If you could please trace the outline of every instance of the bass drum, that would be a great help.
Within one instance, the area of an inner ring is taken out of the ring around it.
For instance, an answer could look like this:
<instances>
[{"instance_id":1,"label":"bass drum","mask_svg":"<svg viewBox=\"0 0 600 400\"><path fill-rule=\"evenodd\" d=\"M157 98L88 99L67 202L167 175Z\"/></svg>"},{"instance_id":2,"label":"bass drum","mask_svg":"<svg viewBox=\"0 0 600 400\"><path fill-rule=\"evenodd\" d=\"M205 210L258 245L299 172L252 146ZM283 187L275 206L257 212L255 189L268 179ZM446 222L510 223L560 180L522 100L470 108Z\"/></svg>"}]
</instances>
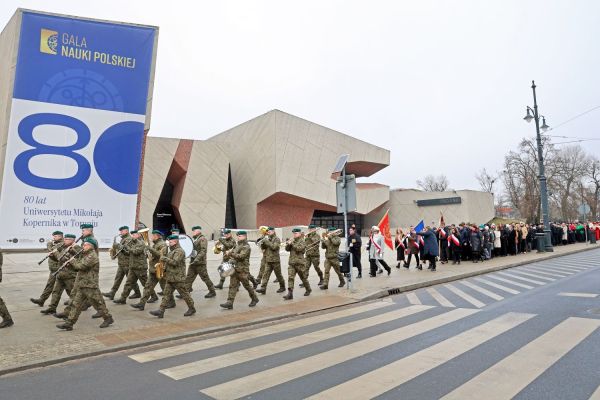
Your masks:
<instances>
[{"instance_id":1,"label":"bass drum","mask_svg":"<svg viewBox=\"0 0 600 400\"><path fill-rule=\"evenodd\" d=\"M191 256L192 253L194 249L193 242L192 238L189 236L184 234L180 234L179 237L179 243L183 250L184 250L185 256L186 258Z\"/></svg>"},{"instance_id":2,"label":"bass drum","mask_svg":"<svg viewBox=\"0 0 600 400\"><path fill-rule=\"evenodd\" d=\"M235 271L233 264L232 264L228 262L224 262L218 267L218 271L221 277L224 278L231 276Z\"/></svg>"}]
</instances>

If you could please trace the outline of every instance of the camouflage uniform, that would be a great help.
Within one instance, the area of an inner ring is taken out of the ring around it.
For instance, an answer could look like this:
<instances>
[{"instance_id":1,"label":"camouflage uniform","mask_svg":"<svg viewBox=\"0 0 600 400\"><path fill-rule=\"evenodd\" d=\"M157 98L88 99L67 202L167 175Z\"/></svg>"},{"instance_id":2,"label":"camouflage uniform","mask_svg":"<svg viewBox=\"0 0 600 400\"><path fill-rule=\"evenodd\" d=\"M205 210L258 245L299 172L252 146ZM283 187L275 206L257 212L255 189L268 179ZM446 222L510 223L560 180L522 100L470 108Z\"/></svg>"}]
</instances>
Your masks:
<instances>
[{"instance_id":1,"label":"camouflage uniform","mask_svg":"<svg viewBox=\"0 0 600 400\"><path fill-rule=\"evenodd\" d=\"M185 281L185 271L186 267L184 250L183 250L178 243L174 246L170 247L169 253L165 256L160 256L165 266L165 276L166 284L164 290L164 295L160 307L160 312L163 313L169 304L169 299L172 298L174 290L177 290L188 306L189 310L195 310L193 300L189 294Z\"/></svg>"},{"instance_id":2,"label":"camouflage uniform","mask_svg":"<svg viewBox=\"0 0 600 400\"><path fill-rule=\"evenodd\" d=\"M117 255L118 266L113 285L109 293L104 294L107 298L113 299L119 288L124 278L128 276L130 260L128 249L129 244L132 239L131 235L128 234L123 236L119 244L114 244L110 251L111 258L123 247L122 243L128 245ZM137 283L132 287L137 297L141 294Z\"/></svg>"},{"instance_id":3,"label":"camouflage uniform","mask_svg":"<svg viewBox=\"0 0 600 400\"><path fill-rule=\"evenodd\" d=\"M290 242L286 244L285 249L290 252L288 264L288 288L289 294L288 296L291 300L294 286L295 275L298 274L303 284L306 291L304 296L307 296L312 292L308 280L308 267L304 257L304 253L306 246L304 239L300 237L296 237Z\"/></svg>"},{"instance_id":4,"label":"camouflage uniform","mask_svg":"<svg viewBox=\"0 0 600 400\"><path fill-rule=\"evenodd\" d=\"M330 269L333 268L338 277L340 281L339 287L343 287L346 281L340 271L339 264L338 253L339 247L341 243L341 239L337 236L333 236L322 240L321 245L326 251L325 254L325 261L324 265L325 267L324 280L322 288L327 290L329 279L330 273Z\"/></svg>"},{"instance_id":5,"label":"camouflage uniform","mask_svg":"<svg viewBox=\"0 0 600 400\"><path fill-rule=\"evenodd\" d=\"M54 274L58 269L60 265L58 261L58 256L59 252L63 249L64 243L62 239L58 241L47 242L47 251L53 253L48 257L49 275L45 287L42 293L37 301L31 300L42 307L45 302L52 294L55 282L55 278ZM58 251L52 251L56 249Z\"/></svg>"},{"instance_id":6,"label":"camouflage uniform","mask_svg":"<svg viewBox=\"0 0 600 400\"><path fill-rule=\"evenodd\" d=\"M11 316L2 298L0 296L0 316L2 319L2 323L0 323L0 328L2 328L10 326L13 324ZM3 256L1 250L0 252L0 282L2 282L2 274Z\"/></svg>"},{"instance_id":7,"label":"camouflage uniform","mask_svg":"<svg viewBox=\"0 0 600 400\"><path fill-rule=\"evenodd\" d=\"M257 245L262 254L259 272L256 278L257 283L261 283L262 282L262 278L265 272L266 266L266 258L264 248L263 250L261 246L260 248L260 242L258 242ZM264 240L264 238L260 240Z\"/></svg>"},{"instance_id":8,"label":"camouflage uniform","mask_svg":"<svg viewBox=\"0 0 600 400\"><path fill-rule=\"evenodd\" d=\"M164 290L165 284L165 277L159 280L156 276L156 264L160 262L160 258L162 253L166 254L167 244L161 239L156 241L148 249L151 255L150 260L148 279L144 287L144 292L139 304L145 305L152 295L157 284L160 284L161 289ZM171 295L171 299L167 302L171 304L175 302L174 298Z\"/></svg>"},{"instance_id":9,"label":"camouflage uniform","mask_svg":"<svg viewBox=\"0 0 600 400\"><path fill-rule=\"evenodd\" d=\"M260 242L261 247L264 251L264 258L266 259L266 263L263 275L262 274L261 292L265 292L267 284L273 271L274 271L280 286L280 292L285 290L285 282L282 275L281 270L280 256L281 242L279 238L274 234L268 236Z\"/></svg>"},{"instance_id":10,"label":"camouflage uniform","mask_svg":"<svg viewBox=\"0 0 600 400\"><path fill-rule=\"evenodd\" d=\"M234 237L224 238L223 237L218 240L222 245L222 254L223 252L222 262L225 262L229 260L229 257L225 255L225 252L229 250L234 248L236 245L236 241L232 238ZM222 289L226 278L222 277L221 276L219 284L215 286L216 288L221 289Z\"/></svg>"},{"instance_id":11,"label":"camouflage uniform","mask_svg":"<svg viewBox=\"0 0 600 400\"><path fill-rule=\"evenodd\" d=\"M66 267L62 268L55 278L55 283L53 288L51 301L47 309L42 312L48 314L56 312L58 306L63 292L66 291L68 296L72 298L72 292L77 272L69 263ZM67 254L70 250L64 249L57 258L64 262L68 259Z\"/></svg>"},{"instance_id":12,"label":"camouflage uniform","mask_svg":"<svg viewBox=\"0 0 600 400\"><path fill-rule=\"evenodd\" d=\"M232 308L232 306L241 283L248 292L252 300L249 306L254 306L258 301L256 294L249 280L250 255L251 251L250 247L246 239L237 242L236 247L231 252L229 256L234 263L235 272L230 277L230 284L227 303L221 306L227 306L224 308Z\"/></svg>"},{"instance_id":13,"label":"camouflage uniform","mask_svg":"<svg viewBox=\"0 0 600 400\"><path fill-rule=\"evenodd\" d=\"M127 249L129 256L129 268L125 285L122 293L120 299L115 301L119 304L124 304L133 287L138 287L138 279L143 288L147 282L148 274L148 268L147 257L145 252L146 248L145 242L140 238L138 239L133 239L127 247ZM157 297L152 288L150 294L153 297Z\"/></svg>"},{"instance_id":14,"label":"camouflage uniform","mask_svg":"<svg viewBox=\"0 0 600 400\"><path fill-rule=\"evenodd\" d=\"M320 240L319 236L316 231L314 231L307 234L305 238L306 250L305 256L306 264L307 277L308 277L311 264L313 266L319 277L319 284L322 284L323 280L323 273L319 266L320 262L320 255L319 244Z\"/></svg>"},{"instance_id":15,"label":"camouflage uniform","mask_svg":"<svg viewBox=\"0 0 600 400\"><path fill-rule=\"evenodd\" d=\"M192 290L192 286L197 276L200 276L201 280L205 283L210 293L205 297L214 297L215 293L215 287L208 274L207 269L207 240L201 233L198 237L194 237L194 249L197 253L189 265L186 278L186 284L190 293Z\"/></svg>"},{"instance_id":16,"label":"camouflage uniform","mask_svg":"<svg viewBox=\"0 0 600 400\"><path fill-rule=\"evenodd\" d=\"M72 326L76 323L81 312L89 302L99 312L105 321L113 319L106 306L98 285L99 277L99 261L98 254L93 250L83 251L80 258L75 260L70 263L73 268L77 271L78 289L73 299L73 304L66 321L66 325Z\"/></svg>"}]
</instances>

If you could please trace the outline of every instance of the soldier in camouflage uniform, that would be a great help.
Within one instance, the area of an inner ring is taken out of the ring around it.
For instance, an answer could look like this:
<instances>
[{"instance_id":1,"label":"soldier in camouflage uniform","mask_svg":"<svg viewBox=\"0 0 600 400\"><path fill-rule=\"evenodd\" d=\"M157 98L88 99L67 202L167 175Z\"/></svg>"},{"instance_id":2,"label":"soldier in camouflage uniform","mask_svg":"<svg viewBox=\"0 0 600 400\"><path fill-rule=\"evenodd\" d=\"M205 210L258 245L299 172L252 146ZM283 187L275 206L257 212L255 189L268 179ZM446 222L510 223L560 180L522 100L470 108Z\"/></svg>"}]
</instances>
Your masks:
<instances>
[{"instance_id":1,"label":"soldier in camouflage uniform","mask_svg":"<svg viewBox=\"0 0 600 400\"><path fill-rule=\"evenodd\" d=\"M165 281L164 276L160 279L157 278L156 273L156 264L160 262L160 257L167 254L167 245L162 238L162 233L157 230L152 230L152 240L153 244L146 249L150 252L149 275L145 285L143 295L139 303L130 305L132 307L143 311L146 303L152 303L157 302L158 298L155 294L152 298L152 292L158 283L164 291ZM175 305L175 301L173 297L168 302L169 308L173 308Z\"/></svg>"},{"instance_id":2,"label":"soldier in camouflage uniform","mask_svg":"<svg viewBox=\"0 0 600 400\"><path fill-rule=\"evenodd\" d=\"M237 232L238 241L235 248L226 251L230 261L234 263L234 268L235 272L230 276L230 284L227 302L219 305L223 308L228 309L233 309L233 304L241 283L248 292L252 300L248 307L254 307L259 301L254 289L249 280L250 256L251 250L247 240L247 232L242 230Z\"/></svg>"},{"instance_id":3,"label":"soldier in camouflage uniform","mask_svg":"<svg viewBox=\"0 0 600 400\"><path fill-rule=\"evenodd\" d=\"M340 281L339 287L343 287L345 284L345 280L340 271L339 265L338 252L341 240L337 235L326 235L321 242L322 248L326 250L325 255L325 267L324 280L323 284L320 288L324 290L328 289L328 285L330 273L330 269L333 268ZM327 229L330 233L336 230L333 226Z\"/></svg>"},{"instance_id":4,"label":"soldier in camouflage uniform","mask_svg":"<svg viewBox=\"0 0 600 400\"><path fill-rule=\"evenodd\" d=\"M74 258L68 261L74 269L78 271L79 287L77 292L73 300L73 306L65 322L56 326L57 328L71 331L81 312L87 303L91 303L99 312L104 320L99 328L105 328L114 323L114 321L106 306L98 285L99 277L99 258L97 253L98 245L96 240L89 237L83 238L83 251L80 258Z\"/></svg>"},{"instance_id":5,"label":"soldier in camouflage uniform","mask_svg":"<svg viewBox=\"0 0 600 400\"><path fill-rule=\"evenodd\" d=\"M261 260L259 272L256 278L255 290L258 286L258 284L262 282L262 278L264 274L266 267L266 259L265 252L260 245L261 241L265 239L267 237L266 232L268 231L262 231L262 229L268 229L265 227L261 227L261 231L262 235L256 242L257 247L261 251L262 255Z\"/></svg>"},{"instance_id":6,"label":"soldier in camouflage uniform","mask_svg":"<svg viewBox=\"0 0 600 400\"><path fill-rule=\"evenodd\" d=\"M128 276L130 260L130 256L127 250L127 246L132 239L129 230L129 226L121 226L119 229L119 233L121 237L120 243L113 244L110 253L111 259L117 258L118 262L118 266L113 285L110 291L103 293L103 296L111 300L113 300L124 278ZM133 287L134 293L130 298L132 299L141 297L138 285L136 282Z\"/></svg>"},{"instance_id":7,"label":"soldier in camouflage uniform","mask_svg":"<svg viewBox=\"0 0 600 400\"><path fill-rule=\"evenodd\" d=\"M257 289L257 293L266 294L266 288L272 272L274 271L280 286L276 293L280 293L285 291L285 283L281 271L280 255L281 245L281 241L276 235L274 227L268 227L267 236L265 239L261 240L260 245L264 252L264 257L266 260L266 264L262 279L261 288Z\"/></svg>"},{"instance_id":8,"label":"soldier in camouflage uniform","mask_svg":"<svg viewBox=\"0 0 600 400\"><path fill-rule=\"evenodd\" d=\"M222 262L225 262L229 260L229 258L225 253L229 250L233 249L236 245L236 241L232 236L230 228L223 231L224 236L218 239L222 246ZM222 289L226 278L221 277L219 283L214 287L217 289Z\"/></svg>"},{"instance_id":9,"label":"soldier in camouflage uniform","mask_svg":"<svg viewBox=\"0 0 600 400\"><path fill-rule=\"evenodd\" d=\"M285 249L290 252L288 264L288 294L283 297L285 300L289 300L293 299L293 294L295 275L298 274L305 288L304 296L309 296L312 290L308 281L308 268L304 256L306 246L300 228L294 228L292 231L293 235L293 239L287 241L286 244Z\"/></svg>"},{"instance_id":10,"label":"soldier in camouflage uniform","mask_svg":"<svg viewBox=\"0 0 600 400\"><path fill-rule=\"evenodd\" d=\"M2 318L2 322L0 322L0 328L4 328L12 326L14 323L10 314L2 298L0 296L0 317ZM0 251L0 282L2 282L2 275L3 255L1 249Z\"/></svg>"},{"instance_id":11,"label":"soldier in camouflage uniform","mask_svg":"<svg viewBox=\"0 0 600 400\"><path fill-rule=\"evenodd\" d=\"M53 239L52 241L47 243L47 248L49 255L48 262L50 273L45 287L41 295L38 299L32 298L29 301L42 307L47 299L49 298L52 293L55 282L55 277L54 273L58 270L59 264L57 256L64 247L63 232L59 231L56 231L52 233Z\"/></svg>"},{"instance_id":12,"label":"soldier in camouflage uniform","mask_svg":"<svg viewBox=\"0 0 600 400\"><path fill-rule=\"evenodd\" d=\"M134 286L137 287L138 280L144 288L148 277L148 262L146 254L146 245L140 234L137 230L131 231L132 240L126 245L124 250L129 254L129 266L126 283L119 299L112 301L116 304L126 304L126 300ZM158 299L158 297L152 288L150 292L151 297Z\"/></svg>"},{"instance_id":13,"label":"soldier in camouflage uniform","mask_svg":"<svg viewBox=\"0 0 600 400\"><path fill-rule=\"evenodd\" d=\"M216 297L215 287L208 274L207 269L207 239L202 235L200 226L192 226L193 238L193 244L195 255L189 265L186 278L186 283L189 292L191 292L193 283L198 275L206 285L209 291L210 292L203 297L208 298Z\"/></svg>"},{"instance_id":14,"label":"soldier in camouflage uniform","mask_svg":"<svg viewBox=\"0 0 600 400\"><path fill-rule=\"evenodd\" d=\"M169 300L173 295L173 291L177 290L187 304L188 309L183 316L190 316L196 313L193 300L189 294L185 281L185 270L186 266L185 259L186 259L184 251L179 244L179 235L171 235L168 237L169 243L169 250L168 254L160 257L161 262L165 264L165 274L166 284L164 290L164 295L159 310L150 311L150 314L163 319Z\"/></svg>"},{"instance_id":15,"label":"soldier in camouflage uniform","mask_svg":"<svg viewBox=\"0 0 600 400\"><path fill-rule=\"evenodd\" d=\"M63 267L63 263L68 259L67 255L70 254L69 249L71 245L75 242L76 236L73 234L66 234L64 237L64 244L63 249L57 257L60 263L60 266L55 277L55 283L53 288L51 302L48 306L48 308L40 311L43 314L55 314L60 301L60 298L65 290L70 298L77 272L68 264Z\"/></svg>"},{"instance_id":16,"label":"soldier in camouflage uniform","mask_svg":"<svg viewBox=\"0 0 600 400\"><path fill-rule=\"evenodd\" d=\"M306 250L305 254L305 258L307 266L307 278L308 276L311 265L313 266L319 277L319 286L323 284L323 273L319 266L320 262L320 240L319 236L316 231L316 225L309 225L309 229L308 233L305 237ZM302 287L302 283L300 286Z\"/></svg>"}]
</instances>

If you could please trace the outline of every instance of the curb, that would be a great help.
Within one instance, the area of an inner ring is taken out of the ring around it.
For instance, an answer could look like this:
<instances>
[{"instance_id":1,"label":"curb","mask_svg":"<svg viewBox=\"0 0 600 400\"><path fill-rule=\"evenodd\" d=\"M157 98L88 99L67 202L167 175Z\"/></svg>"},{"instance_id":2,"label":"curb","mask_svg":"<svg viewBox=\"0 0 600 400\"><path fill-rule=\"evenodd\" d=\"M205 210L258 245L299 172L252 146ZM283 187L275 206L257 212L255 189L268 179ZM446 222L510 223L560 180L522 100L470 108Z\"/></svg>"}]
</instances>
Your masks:
<instances>
[{"instance_id":1,"label":"curb","mask_svg":"<svg viewBox=\"0 0 600 400\"><path fill-rule=\"evenodd\" d=\"M441 284L451 282L468 278L489 273L521 266L537 262L549 260L555 258L561 257L588 251L599 249L600 247L591 247L583 249L573 250L558 254L555 253L551 255L533 260L528 260L520 261L504 265L463 273L456 275L418 283L390 288L379 290L358 299L359 302L380 299L385 297Z\"/></svg>"}]
</instances>

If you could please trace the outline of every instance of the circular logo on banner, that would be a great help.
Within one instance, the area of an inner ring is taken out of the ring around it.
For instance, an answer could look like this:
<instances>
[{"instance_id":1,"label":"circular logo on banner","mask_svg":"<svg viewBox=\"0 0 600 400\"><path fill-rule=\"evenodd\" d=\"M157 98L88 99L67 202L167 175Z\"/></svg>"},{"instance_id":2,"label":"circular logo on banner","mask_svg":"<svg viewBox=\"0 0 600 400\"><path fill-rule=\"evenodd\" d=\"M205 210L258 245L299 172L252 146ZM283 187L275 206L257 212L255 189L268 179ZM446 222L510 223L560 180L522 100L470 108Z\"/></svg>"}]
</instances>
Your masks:
<instances>
[{"instance_id":1,"label":"circular logo on banner","mask_svg":"<svg viewBox=\"0 0 600 400\"><path fill-rule=\"evenodd\" d=\"M56 34L52 34L54 35L49 36L47 40L47 44L50 49L54 52L57 52L58 42L58 35Z\"/></svg>"},{"instance_id":2,"label":"circular logo on banner","mask_svg":"<svg viewBox=\"0 0 600 400\"><path fill-rule=\"evenodd\" d=\"M69 69L54 75L44 85L39 95L39 101L82 107L107 110L112 111L123 111L123 101L118 91L114 85L100 74L89 70L77 69Z\"/></svg>"}]
</instances>

